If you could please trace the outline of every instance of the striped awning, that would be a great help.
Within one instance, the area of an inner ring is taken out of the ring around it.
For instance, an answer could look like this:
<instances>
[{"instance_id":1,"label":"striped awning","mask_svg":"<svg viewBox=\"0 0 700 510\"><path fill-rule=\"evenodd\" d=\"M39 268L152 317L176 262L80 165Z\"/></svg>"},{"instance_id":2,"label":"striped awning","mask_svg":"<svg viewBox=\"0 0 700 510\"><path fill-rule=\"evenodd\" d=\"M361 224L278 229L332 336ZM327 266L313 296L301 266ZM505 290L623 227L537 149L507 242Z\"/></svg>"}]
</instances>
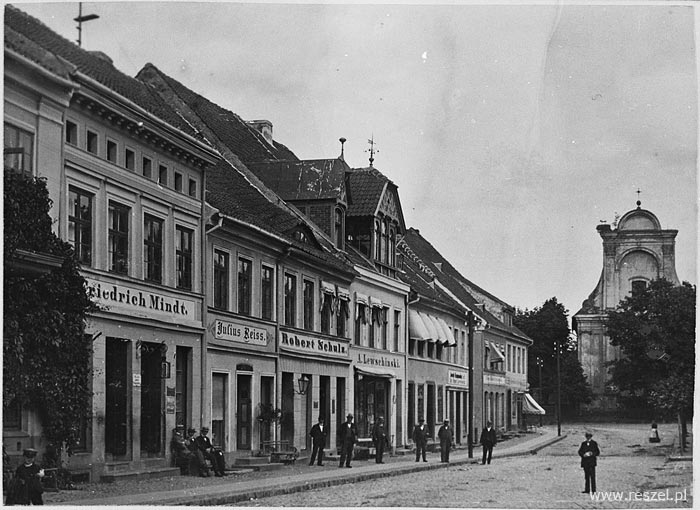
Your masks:
<instances>
[{"instance_id":1,"label":"striped awning","mask_svg":"<svg viewBox=\"0 0 700 510\"><path fill-rule=\"evenodd\" d=\"M498 347L492 342L489 342L490 356L490 361L494 363L503 361L505 363L505 357Z\"/></svg>"},{"instance_id":2,"label":"striped awning","mask_svg":"<svg viewBox=\"0 0 700 510\"><path fill-rule=\"evenodd\" d=\"M428 330L429 336L426 340L430 342L437 342L440 335L438 331L436 323L432 320L430 315L421 312L417 312Z\"/></svg>"},{"instance_id":3,"label":"striped awning","mask_svg":"<svg viewBox=\"0 0 700 510\"><path fill-rule=\"evenodd\" d=\"M450 346L453 346L457 344L451 329L447 323L443 319L438 317L437 319L443 330L445 334L447 339L445 343Z\"/></svg>"},{"instance_id":4,"label":"striped awning","mask_svg":"<svg viewBox=\"0 0 700 510\"><path fill-rule=\"evenodd\" d=\"M430 338L430 334L424 322L417 311L409 308L409 338L416 340L427 340Z\"/></svg>"},{"instance_id":5,"label":"striped awning","mask_svg":"<svg viewBox=\"0 0 700 510\"><path fill-rule=\"evenodd\" d=\"M523 413L527 414L544 415L546 414L545 410L541 407L529 393L524 393L523 406Z\"/></svg>"}]
</instances>

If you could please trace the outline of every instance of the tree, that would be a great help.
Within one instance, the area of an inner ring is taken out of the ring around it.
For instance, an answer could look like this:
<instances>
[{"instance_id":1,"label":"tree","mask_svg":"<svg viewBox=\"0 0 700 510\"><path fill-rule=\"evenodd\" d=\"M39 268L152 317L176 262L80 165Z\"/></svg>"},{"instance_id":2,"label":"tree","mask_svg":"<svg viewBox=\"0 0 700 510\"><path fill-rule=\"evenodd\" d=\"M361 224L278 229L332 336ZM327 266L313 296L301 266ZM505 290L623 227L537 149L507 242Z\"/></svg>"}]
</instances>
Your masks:
<instances>
[{"instance_id":1,"label":"tree","mask_svg":"<svg viewBox=\"0 0 700 510\"><path fill-rule=\"evenodd\" d=\"M649 286L625 298L614 312L609 312L606 327L612 344L621 348L622 358L612 363L612 382L619 392L621 402L628 406L652 406L658 416L678 415L684 427L686 418L692 414L695 361L694 347L695 337L695 325L696 287L687 282L677 287L663 278L651 282Z\"/></svg>"},{"instance_id":2,"label":"tree","mask_svg":"<svg viewBox=\"0 0 700 510\"><path fill-rule=\"evenodd\" d=\"M6 171L4 177L4 265L3 336L3 409L16 404L35 410L41 421L44 437L59 453L64 447L69 455L80 437L81 427L89 417L91 409L90 364L92 353L92 339L85 336L85 325L88 314L96 309L88 296L85 281L79 272L79 265L70 244L64 242L52 232L49 213L51 205L45 181L20 174ZM48 256L60 262L57 266L43 271L34 272L18 269L19 250Z\"/></svg>"},{"instance_id":3,"label":"tree","mask_svg":"<svg viewBox=\"0 0 700 510\"><path fill-rule=\"evenodd\" d=\"M556 399L557 385L557 345L560 349L560 379L562 404L574 409L582 403L590 402L591 392L578 358L575 343L572 339L568 321L568 310L552 296L542 306L531 310L518 310L513 324L534 340L533 344L528 350L528 381L531 388L542 388L542 403L552 402ZM542 381L540 382L538 359L541 360Z\"/></svg>"}]
</instances>

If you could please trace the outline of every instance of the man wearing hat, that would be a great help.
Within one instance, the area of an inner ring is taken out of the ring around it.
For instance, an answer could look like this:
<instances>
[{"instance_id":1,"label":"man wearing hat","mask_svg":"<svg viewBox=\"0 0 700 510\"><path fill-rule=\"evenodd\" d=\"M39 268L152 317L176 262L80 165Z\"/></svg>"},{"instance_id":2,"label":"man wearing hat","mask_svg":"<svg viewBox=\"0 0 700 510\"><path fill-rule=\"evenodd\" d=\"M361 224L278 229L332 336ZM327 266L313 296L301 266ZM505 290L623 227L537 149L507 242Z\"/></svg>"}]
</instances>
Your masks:
<instances>
[{"instance_id":1,"label":"man wearing hat","mask_svg":"<svg viewBox=\"0 0 700 510\"><path fill-rule=\"evenodd\" d=\"M7 505L43 505L43 488L41 480L44 476L44 470L34 462L38 451L32 448L28 448L23 451L24 462L17 467L15 475L5 503Z\"/></svg>"},{"instance_id":2,"label":"man wearing hat","mask_svg":"<svg viewBox=\"0 0 700 510\"><path fill-rule=\"evenodd\" d=\"M201 427L200 434L196 439L197 446L205 458L210 460L212 464L212 467L217 477L224 477L224 464L223 453L219 450L215 449L207 435L209 431L209 427Z\"/></svg>"},{"instance_id":3,"label":"man wearing hat","mask_svg":"<svg viewBox=\"0 0 700 510\"><path fill-rule=\"evenodd\" d=\"M419 462L421 455L423 462L427 462L426 455L427 439L428 441L429 432L428 428L425 424L425 420L421 417L419 420L419 424L414 427L413 436L412 436L416 450L416 458L415 462Z\"/></svg>"},{"instance_id":4,"label":"man wearing hat","mask_svg":"<svg viewBox=\"0 0 700 510\"><path fill-rule=\"evenodd\" d=\"M585 489L581 492L585 493L596 492L596 484L595 471L597 463L597 456L601 455L597 442L592 439L592 432L586 432L585 435L586 440L581 443L578 453L581 458L581 466L584 470L585 482Z\"/></svg>"},{"instance_id":5,"label":"man wearing hat","mask_svg":"<svg viewBox=\"0 0 700 510\"><path fill-rule=\"evenodd\" d=\"M449 419L445 419L443 423L438 432L438 437L440 441L441 455L441 462L445 463L449 463L449 455L450 451L453 441L453 431L449 423Z\"/></svg>"},{"instance_id":6,"label":"man wearing hat","mask_svg":"<svg viewBox=\"0 0 700 510\"><path fill-rule=\"evenodd\" d=\"M341 449L339 463L339 467L343 467L352 468L351 463L354 446L357 438L357 431L356 426L353 422L353 415L348 413L346 422L341 425L338 433L340 439Z\"/></svg>"},{"instance_id":7,"label":"man wearing hat","mask_svg":"<svg viewBox=\"0 0 700 510\"><path fill-rule=\"evenodd\" d=\"M388 441L384 423L384 419L381 415L377 420L377 421L373 428L372 438L375 446L375 461L379 464L383 463L383 456L384 450L388 445Z\"/></svg>"},{"instance_id":8,"label":"man wearing hat","mask_svg":"<svg viewBox=\"0 0 700 510\"><path fill-rule=\"evenodd\" d=\"M324 450L325 449L328 431L324 423L324 417L319 415L318 422L311 429L309 434L312 439L312 453L309 465L313 465L317 457L318 466L323 466Z\"/></svg>"},{"instance_id":9,"label":"man wearing hat","mask_svg":"<svg viewBox=\"0 0 700 510\"><path fill-rule=\"evenodd\" d=\"M497 442L497 437L496 432L492 425L492 421L487 421L486 427L482 429L482 432L480 438L480 442L482 445L483 454L482 459L482 465L489 464L491 463L493 448Z\"/></svg>"}]
</instances>

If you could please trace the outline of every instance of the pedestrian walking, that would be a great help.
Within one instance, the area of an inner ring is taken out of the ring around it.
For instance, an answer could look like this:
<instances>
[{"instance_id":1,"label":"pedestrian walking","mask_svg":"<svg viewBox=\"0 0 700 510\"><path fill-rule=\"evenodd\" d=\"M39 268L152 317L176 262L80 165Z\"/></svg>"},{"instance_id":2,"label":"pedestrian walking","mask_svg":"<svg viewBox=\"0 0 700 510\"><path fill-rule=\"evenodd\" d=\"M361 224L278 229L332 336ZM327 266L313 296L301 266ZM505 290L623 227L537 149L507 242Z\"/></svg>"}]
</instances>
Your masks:
<instances>
[{"instance_id":1,"label":"pedestrian walking","mask_svg":"<svg viewBox=\"0 0 700 510\"><path fill-rule=\"evenodd\" d=\"M423 462L427 462L426 455L427 439L428 441L429 432L428 428L425 424L425 420L421 417L419 420L419 424L414 427L413 435L413 439L416 450L416 458L415 462L419 462L422 455Z\"/></svg>"},{"instance_id":2,"label":"pedestrian walking","mask_svg":"<svg viewBox=\"0 0 700 510\"><path fill-rule=\"evenodd\" d=\"M225 474L224 469L225 471L223 453L212 445L211 441L208 436L209 428L207 427L201 427L200 434L196 439L197 446L202 453L205 459L210 460L213 469L217 477L223 477Z\"/></svg>"},{"instance_id":3,"label":"pedestrian walking","mask_svg":"<svg viewBox=\"0 0 700 510\"><path fill-rule=\"evenodd\" d=\"M381 416L377 418L377 423L374 425L373 430L372 438L375 446L375 459L376 463L380 464L384 463L383 458L384 449L389 446L387 437L384 425L384 420Z\"/></svg>"},{"instance_id":4,"label":"pedestrian walking","mask_svg":"<svg viewBox=\"0 0 700 510\"><path fill-rule=\"evenodd\" d=\"M581 466L584 470L585 482L585 489L581 492L585 493L596 492L596 472L597 458L600 454L600 451L597 442L592 439L592 433L586 431L585 436L586 440L581 443L578 453L581 458Z\"/></svg>"},{"instance_id":5,"label":"pedestrian walking","mask_svg":"<svg viewBox=\"0 0 700 510\"><path fill-rule=\"evenodd\" d=\"M309 464L310 466L314 464L315 460L317 459L318 466L323 466L324 450L326 445L327 433L327 429L324 423L324 418L319 415L318 421L310 430L309 434L312 439L312 452Z\"/></svg>"},{"instance_id":6,"label":"pedestrian walking","mask_svg":"<svg viewBox=\"0 0 700 510\"><path fill-rule=\"evenodd\" d=\"M353 415L348 413L346 422L341 425L339 432L339 436L341 448L339 463L339 467L343 467L352 468L351 464L353 453L354 445L357 439L357 431L356 426L353 422Z\"/></svg>"},{"instance_id":7,"label":"pedestrian walking","mask_svg":"<svg viewBox=\"0 0 700 510\"><path fill-rule=\"evenodd\" d=\"M17 468L6 498L5 505L43 505L43 488L41 480L44 476L44 470L34 462L38 451L32 448L28 448L23 451L24 461Z\"/></svg>"},{"instance_id":8,"label":"pedestrian walking","mask_svg":"<svg viewBox=\"0 0 700 510\"><path fill-rule=\"evenodd\" d=\"M438 437L440 442L441 454L441 462L445 463L449 463L449 458L450 450L452 446L453 442L453 431L448 419L445 419L443 423L438 432Z\"/></svg>"},{"instance_id":9,"label":"pedestrian walking","mask_svg":"<svg viewBox=\"0 0 700 510\"><path fill-rule=\"evenodd\" d=\"M482 431L480 438L480 442L483 448L482 465L489 464L491 463L493 449L497 442L496 432L492 425L492 422L488 421L486 426Z\"/></svg>"}]
</instances>

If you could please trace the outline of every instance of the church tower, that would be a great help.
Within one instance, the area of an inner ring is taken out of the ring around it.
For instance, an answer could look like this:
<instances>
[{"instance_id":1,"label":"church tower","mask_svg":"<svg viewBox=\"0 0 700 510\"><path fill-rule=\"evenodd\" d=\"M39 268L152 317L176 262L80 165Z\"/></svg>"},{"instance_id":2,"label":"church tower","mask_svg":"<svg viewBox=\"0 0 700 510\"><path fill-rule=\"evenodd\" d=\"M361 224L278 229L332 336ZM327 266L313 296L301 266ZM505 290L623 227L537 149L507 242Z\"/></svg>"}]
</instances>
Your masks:
<instances>
[{"instance_id":1,"label":"church tower","mask_svg":"<svg viewBox=\"0 0 700 510\"><path fill-rule=\"evenodd\" d=\"M641 202L637 200L637 208L625 213L614 228L607 224L601 224L597 228L603 242L603 269L596 288L583 303L581 308L572 318L573 327L577 334L579 360L591 386L593 397L591 409L610 411L616 409L616 398L608 385L609 375L606 363L620 358L620 348L611 345L604 325L607 313L616 309L621 300L633 292L645 288L652 280L664 278L676 285L680 285L675 268L675 240L678 230L663 230L656 216L649 211L641 208Z\"/></svg>"}]
</instances>

